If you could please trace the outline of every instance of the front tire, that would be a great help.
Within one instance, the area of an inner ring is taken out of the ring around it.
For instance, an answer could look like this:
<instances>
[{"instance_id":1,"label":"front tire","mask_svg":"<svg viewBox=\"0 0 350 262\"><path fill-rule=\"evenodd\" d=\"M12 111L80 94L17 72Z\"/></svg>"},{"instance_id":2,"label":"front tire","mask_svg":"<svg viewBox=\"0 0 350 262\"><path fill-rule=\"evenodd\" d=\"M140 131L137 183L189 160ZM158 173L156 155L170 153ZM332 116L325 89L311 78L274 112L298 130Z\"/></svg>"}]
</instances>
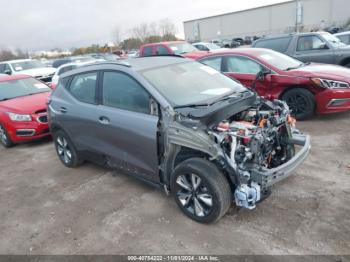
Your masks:
<instances>
[{"instance_id":1,"label":"front tire","mask_svg":"<svg viewBox=\"0 0 350 262\"><path fill-rule=\"evenodd\" d=\"M310 118L314 115L315 111L315 99L313 94L309 91L305 89L301 88L295 88L288 91L282 96L282 100L284 100L287 104L291 110L293 116L298 120L302 120Z\"/></svg>"},{"instance_id":2,"label":"front tire","mask_svg":"<svg viewBox=\"0 0 350 262\"><path fill-rule=\"evenodd\" d=\"M13 146L14 144L11 140L11 139L8 134L7 131L4 126L0 125L0 141L1 143L5 148L9 148Z\"/></svg>"},{"instance_id":3,"label":"front tire","mask_svg":"<svg viewBox=\"0 0 350 262\"><path fill-rule=\"evenodd\" d=\"M176 202L182 211L189 217L197 222L206 223L212 223L217 221L227 212L231 205L232 199L232 195L229 183L223 174L218 169L215 165L207 160L199 158L190 158L177 166L172 176L171 183L171 190Z\"/></svg>"},{"instance_id":4,"label":"front tire","mask_svg":"<svg viewBox=\"0 0 350 262\"><path fill-rule=\"evenodd\" d=\"M56 151L59 158L64 165L69 168L73 168L79 166L83 162L79 156L79 155L73 144L67 134L61 130L60 130L53 132L53 135Z\"/></svg>"}]
</instances>

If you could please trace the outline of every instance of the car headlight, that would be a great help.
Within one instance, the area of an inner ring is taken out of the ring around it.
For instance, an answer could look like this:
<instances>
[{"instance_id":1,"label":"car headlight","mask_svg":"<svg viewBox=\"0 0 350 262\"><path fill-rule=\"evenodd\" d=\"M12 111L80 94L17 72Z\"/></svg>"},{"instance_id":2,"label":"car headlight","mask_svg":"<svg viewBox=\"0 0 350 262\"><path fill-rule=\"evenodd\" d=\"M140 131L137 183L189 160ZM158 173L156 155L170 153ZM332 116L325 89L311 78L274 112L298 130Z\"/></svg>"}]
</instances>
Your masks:
<instances>
[{"instance_id":1,"label":"car headlight","mask_svg":"<svg viewBox=\"0 0 350 262\"><path fill-rule=\"evenodd\" d=\"M324 79L316 78L311 78L312 82L318 86L325 88L336 89L340 89L349 88L350 86L350 84L346 82L339 81L333 80Z\"/></svg>"},{"instance_id":2,"label":"car headlight","mask_svg":"<svg viewBox=\"0 0 350 262\"><path fill-rule=\"evenodd\" d=\"M32 119L30 115L23 114L9 113L8 112L9 117L12 121L21 122L25 122L32 121Z\"/></svg>"}]
</instances>

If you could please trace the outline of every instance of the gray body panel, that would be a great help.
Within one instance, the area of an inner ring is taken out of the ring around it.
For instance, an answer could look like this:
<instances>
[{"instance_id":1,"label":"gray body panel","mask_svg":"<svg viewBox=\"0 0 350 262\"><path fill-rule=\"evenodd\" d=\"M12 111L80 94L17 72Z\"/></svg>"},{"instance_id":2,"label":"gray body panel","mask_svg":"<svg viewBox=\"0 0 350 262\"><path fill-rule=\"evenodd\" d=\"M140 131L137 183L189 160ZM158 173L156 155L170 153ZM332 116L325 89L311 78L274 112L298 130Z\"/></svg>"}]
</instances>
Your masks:
<instances>
[{"instance_id":1,"label":"gray body panel","mask_svg":"<svg viewBox=\"0 0 350 262\"><path fill-rule=\"evenodd\" d=\"M329 43L320 33L314 32L316 33L306 33L289 35L284 37L290 37L292 38L287 49L284 53L299 60L303 62L310 62L321 63L342 65L350 63L350 46L347 46L339 48L333 47L331 43ZM302 37L306 36L317 36L326 44L327 48L325 49L316 50L298 51L297 48L298 40ZM268 37L260 39L254 42L252 46L255 47L259 47L259 42L263 41L267 41L271 39L281 38L281 36L277 36L275 37Z\"/></svg>"}]
</instances>

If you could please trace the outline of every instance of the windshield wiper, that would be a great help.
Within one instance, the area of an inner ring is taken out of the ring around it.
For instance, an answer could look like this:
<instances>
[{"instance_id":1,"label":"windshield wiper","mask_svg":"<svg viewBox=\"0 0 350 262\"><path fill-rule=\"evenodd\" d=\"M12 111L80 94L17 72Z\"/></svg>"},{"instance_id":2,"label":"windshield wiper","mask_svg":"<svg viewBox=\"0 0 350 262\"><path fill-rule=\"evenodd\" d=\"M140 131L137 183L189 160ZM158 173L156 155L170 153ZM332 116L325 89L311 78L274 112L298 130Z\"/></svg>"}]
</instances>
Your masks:
<instances>
[{"instance_id":1,"label":"windshield wiper","mask_svg":"<svg viewBox=\"0 0 350 262\"><path fill-rule=\"evenodd\" d=\"M295 67L289 67L286 69L284 70L287 71L288 71L300 68L310 64L310 62L305 62L307 63L302 63L299 65Z\"/></svg>"},{"instance_id":2,"label":"windshield wiper","mask_svg":"<svg viewBox=\"0 0 350 262\"><path fill-rule=\"evenodd\" d=\"M207 107L211 105L207 103L201 103L203 104L198 103L200 104L189 104L177 106L174 106L174 109L187 108L203 107Z\"/></svg>"},{"instance_id":3,"label":"windshield wiper","mask_svg":"<svg viewBox=\"0 0 350 262\"><path fill-rule=\"evenodd\" d=\"M191 108L202 107L206 107L211 106L217 103L226 101L235 97L231 96L237 92L233 92L226 94L217 98L213 101L207 103L189 104L179 106L175 106L174 109L185 108ZM242 97L243 95L243 93L240 93L239 96Z\"/></svg>"}]
</instances>

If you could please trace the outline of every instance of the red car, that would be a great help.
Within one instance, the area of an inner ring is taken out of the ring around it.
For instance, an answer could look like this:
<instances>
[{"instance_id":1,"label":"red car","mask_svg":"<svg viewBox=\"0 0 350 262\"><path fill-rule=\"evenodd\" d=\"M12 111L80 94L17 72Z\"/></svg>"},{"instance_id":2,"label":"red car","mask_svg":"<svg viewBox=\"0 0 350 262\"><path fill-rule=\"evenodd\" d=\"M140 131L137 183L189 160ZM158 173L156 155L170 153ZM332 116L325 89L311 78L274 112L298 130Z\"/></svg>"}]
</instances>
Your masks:
<instances>
[{"instance_id":1,"label":"red car","mask_svg":"<svg viewBox=\"0 0 350 262\"><path fill-rule=\"evenodd\" d=\"M250 48L242 48L233 50L213 52L205 55L197 59L197 60L222 72L228 76L237 80L247 87L251 88L255 86L257 93L261 96L271 100L278 99L286 101L297 119L305 119L311 117L316 113L321 114L345 111L350 109L350 69L343 67L334 65L305 63L280 53L268 49Z\"/></svg>"},{"instance_id":2,"label":"red car","mask_svg":"<svg viewBox=\"0 0 350 262\"><path fill-rule=\"evenodd\" d=\"M0 142L3 146L8 147L20 142L28 141L44 137L50 135L48 124L46 104L51 91L49 87L43 83L29 76L23 75L15 75L11 76L5 75L0 75Z\"/></svg>"},{"instance_id":3,"label":"red car","mask_svg":"<svg viewBox=\"0 0 350 262\"><path fill-rule=\"evenodd\" d=\"M170 55L172 54L177 55L181 55L188 58L195 59L204 55L208 53L207 51L201 51L196 48L190 44L184 41L172 41L168 42L164 42L147 44L140 47L140 57L150 56L163 55Z\"/></svg>"}]
</instances>

